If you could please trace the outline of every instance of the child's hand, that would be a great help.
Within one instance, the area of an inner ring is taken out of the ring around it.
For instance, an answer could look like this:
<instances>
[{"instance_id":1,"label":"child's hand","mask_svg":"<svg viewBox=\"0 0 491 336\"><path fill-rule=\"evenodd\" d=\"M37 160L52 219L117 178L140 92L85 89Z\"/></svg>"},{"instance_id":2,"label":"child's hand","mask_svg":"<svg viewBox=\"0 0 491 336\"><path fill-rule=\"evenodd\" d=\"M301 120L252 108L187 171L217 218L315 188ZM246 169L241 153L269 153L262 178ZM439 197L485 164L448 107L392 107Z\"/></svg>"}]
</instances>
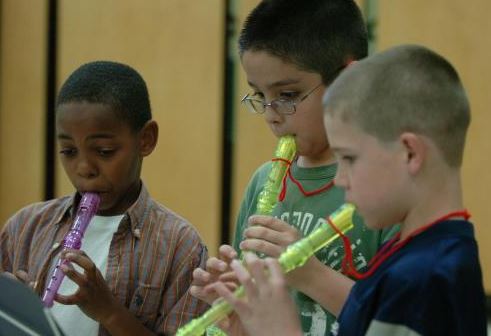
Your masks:
<instances>
[{"instance_id":1,"label":"child's hand","mask_svg":"<svg viewBox=\"0 0 491 336\"><path fill-rule=\"evenodd\" d=\"M237 277L245 289L245 297L237 298L224 284L219 282L214 285L215 291L228 302L234 309L236 316L232 314L226 322L219 325L230 334L235 336L247 334L252 335L302 335L298 314L287 290L286 281L277 260L269 258L262 260L252 254L247 254L245 258L248 270L238 261L234 260L231 265ZM237 322L237 316L241 320Z\"/></svg>"},{"instance_id":2,"label":"child's hand","mask_svg":"<svg viewBox=\"0 0 491 336\"><path fill-rule=\"evenodd\" d=\"M245 239L240 245L241 249L262 253L270 257L277 259L285 251L288 246L299 240L301 236L297 229L289 224L279 219L269 216L264 216L254 215L249 218L249 227L244 232ZM303 266L288 273L286 277L288 285L303 292L309 285L310 274L315 275L319 268L326 267L314 256L307 261Z\"/></svg>"},{"instance_id":3,"label":"child's hand","mask_svg":"<svg viewBox=\"0 0 491 336\"><path fill-rule=\"evenodd\" d=\"M206 271L200 268L195 269L193 272L193 283L190 289L191 295L211 305L218 297L211 286L214 283L222 276L225 275L225 280L223 280L230 290L234 290L237 286L235 276L232 277L228 276L232 273L229 264L234 258L237 258L237 253L230 245L222 245L219 249L219 253L218 257L212 257L207 260L206 265Z\"/></svg>"},{"instance_id":4,"label":"child's hand","mask_svg":"<svg viewBox=\"0 0 491 336\"><path fill-rule=\"evenodd\" d=\"M13 279L21 282L30 288L33 289L35 284L33 281L29 281L28 275L26 271L22 270L18 270L13 273L7 272L5 272L1 273Z\"/></svg>"},{"instance_id":5,"label":"child's hand","mask_svg":"<svg viewBox=\"0 0 491 336\"><path fill-rule=\"evenodd\" d=\"M71 305L76 304L86 315L103 324L109 319L116 310L121 307L111 292L102 275L93 262L83 251L77 250L70 250L68 251L63 251L61 257L70 262L61 266L61 268L67 277L69 278L79 286L78 290L74 294L66 296L59 294L55 295L55 300L62 304ZM70 263L78 264L83 269L83 273L78 272Z\"/></svg>"},{"instance_id":6,"label":"child's hand","mask_svg":"<svg viewBox=\"0 0 491 336\"><path fill-rule=\"evenodd\" d=\"M241 241L240 248L243 250L261 253L273 258L278 258L282 252L286 249L286 247L299 239L300 235L296 228L283 221L270 216L253 215L248 219L249 227L244 232L245 240Z\"/></svg>"},{"instance_id":7,"label":"child's hand","mask_svg":"<svg viewBox=\"0 0 491 336\"><path fill-rule=\"evenodd\" d=\"M300 237L299 232L291 225L279 219L273 217L256 215L249 217L249 227L244 232L244 239L240 244L241 250L258 252L277 259L287 246L297 241Z\"/></svg>"}]
</instances>

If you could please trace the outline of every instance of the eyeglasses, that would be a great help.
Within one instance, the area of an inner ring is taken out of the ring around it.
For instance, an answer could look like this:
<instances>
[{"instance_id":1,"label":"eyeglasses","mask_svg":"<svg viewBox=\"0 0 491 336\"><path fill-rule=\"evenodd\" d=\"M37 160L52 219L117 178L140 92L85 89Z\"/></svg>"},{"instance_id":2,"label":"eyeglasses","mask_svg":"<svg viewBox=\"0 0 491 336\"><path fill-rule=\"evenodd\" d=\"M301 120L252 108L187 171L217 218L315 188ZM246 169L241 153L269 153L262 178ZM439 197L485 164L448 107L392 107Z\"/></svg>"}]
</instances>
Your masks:
<instances>
[{"instance_id":1,"label":"eyeglasses","mask_svg":"<svg viewBox=\"0 0 491 336\"><path fill-rule=\"evenodd\" d=\"M244 103L250 112L256 114L261 114L265 113L267 107L271 107L276 113L284 115L290 115L295 113L297 105L299 104L312 94L316 89L322 86L322 82L315 87L298 100L294 100L284 99L281 98L272 100L270 103L266 103L265 100L252 97L248 94L242 98L241 103Z\"/></svg>"}]
</instances>

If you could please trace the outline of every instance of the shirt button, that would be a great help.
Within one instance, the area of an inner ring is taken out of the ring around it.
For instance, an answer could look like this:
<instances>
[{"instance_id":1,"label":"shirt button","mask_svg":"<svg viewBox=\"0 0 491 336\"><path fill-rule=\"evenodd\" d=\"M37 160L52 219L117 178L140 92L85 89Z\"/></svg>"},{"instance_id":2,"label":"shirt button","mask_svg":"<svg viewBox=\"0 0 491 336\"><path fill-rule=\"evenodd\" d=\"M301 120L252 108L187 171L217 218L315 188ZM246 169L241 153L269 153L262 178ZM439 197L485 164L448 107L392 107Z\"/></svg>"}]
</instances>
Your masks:
<instances>
[{"instance_id":1,"label":"shirt button","mask_svg":"<svg viewBox=\"0 0 491 336\"><path fill-rule=\"evenodd\" d=\"M141 236L141 232L139 228L136 228L133 232L133 233L135 237L140 238Z\"/></svg>"},{"instance_id":2,"label":"shirt button","mask_svg":"<svg viewBox=\"0 0 491 336\"><path fill-rule=\"evenodd\" d=\"M141 306L143 302L143 298L141 297L142 296L137 294L135 298L135 302L137 306Z\"/></svg>"}]
</instances>

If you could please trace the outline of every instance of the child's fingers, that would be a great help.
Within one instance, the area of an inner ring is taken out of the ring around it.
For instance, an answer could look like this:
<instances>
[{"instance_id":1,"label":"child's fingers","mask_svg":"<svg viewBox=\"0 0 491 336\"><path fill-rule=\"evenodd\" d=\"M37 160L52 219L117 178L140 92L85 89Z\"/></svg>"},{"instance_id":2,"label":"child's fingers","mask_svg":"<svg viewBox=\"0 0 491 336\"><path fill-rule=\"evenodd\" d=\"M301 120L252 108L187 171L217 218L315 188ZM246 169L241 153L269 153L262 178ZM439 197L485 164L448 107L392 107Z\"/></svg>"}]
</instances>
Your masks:
<instances>
[{"instance_id":1,"label":"child's fingers","mask_svg":"<svg viewBox=\"0 0 491 336\"><path fill-rule=\"evenodd\" d=\"M65 263L60 266L60 267L64 274L80 287L85 287L87 286L89 281L86 274L82 274L76 271L74 267L70 264L69 263Z\"/></svg>"},{"instance_id":2,"label":"child's fingers","mask_svg":"<svg viewBox=\"0 0 491 336\"><path fill-rule=\"evenodd\" d=\"M21 281L26 285L32 289L34 289L35 285L35 282L33 281L29 281L29 277L26 271L22 270L17 270L15 273L15 277Z\"/></svg>"},{"instance_id":3,"label":"child's fingers","mask_svg":"<svg viewBox=\"0 0 491 336\"><path fill-rule=\"evenodd\" d=\"M221 297L230 304L235 311L240 315L244 314L249 313L249 308L245 300L242 299L235 296L233 292L228 289L224 283L218 282L213 285L214 287L214 291Z\"/></svg>"},{"instance_id":4,"label":"child's fingers","mask_svg":"<svg viewBox=\"0 0 491 336\"><path fill-rule=\"evenodd\" d=\"M235 271L237 278L241 284L244 288L246 296L249 298L255 298L259 294L256 286L251 275L248 270L244 267L240 261L234 260L231 264L232 269ZM245 260L248 268L255 267L254 265L258 262L260 262L259 258L255 254L251 253L245 253Z\"/></svg>"},{"instance_id":5,"label":"child's fingers","mask_svg":"<svg viewBox=\"0 0 491 336\"><path fill-rule=\"evenodd\" d=\"M20 279L13 274L13 273L5 271L6 272L4 272L0 274L4 275L9 278L17 281L22 280Z\"/></svg>"},{"instance_id":6,"label":"child's fingers","mask_svg":"<svg viewBox=\"0 0 491 336\"><path fill-rule=\"evenodd\" d=\"M190 294L194 297L201 299L202 294L203 290L203 287L192 285L191 285L189 289Z\"/></svg>"},{"instance_id":7,"label":"child's fingers","mask_svg":"<svg viewBox=\"0 0 491 336\"><path fill-rule=\"evenodd\" d=\"M209 283L211 279L211 275L206 271L200 268L195 268L197 269L194 269L192 274L193 278L193 280L192 284L196 286L203 286Z\"/></svg>"},{"instance_id":8,"label":"child's fingers","mask_svg":"<svg viewBox=\"0 0 491 336\"><path fill-rule=\"evenodd\" d=\"M247 239L259 239L267 241L273 244L285 247L298 240L299 235L296 229L292 227L288 230L282 231L276 231L266 227L260 225L256 225L248 228L244 231L244 237Z\"/></svg>"},{"instance_id":9,"label":"child's fingers","mask_svg":"<svg viewBox=\"0 0 491 336\"><path fill-rule=\"evenodd\" d=\"M6 271L1 273L1 274L6 276L14 280L19 281L32 288L34 287L34 282L29 282L28 274L24 271L22 270L19 270L15 271L15 274Z\"/></svg>"},{"instance_id":10,"label":"child's fingers","mask_svg":"<svg viewBox=\"0 0 491 336\"><path fill-rule=\"evenodd\" d=\"M91 259L84 252L80 250L70 250L70 251L65 252L64 257L67 261L72 262L80 266L87 273L89 277L95 279L97 274L98 269Z\"/></svg>"},{"instance_id":11,"label":"child's fingers","mask_svg":"<svg viewBox=\"0 0 491 336\"><path fill-rule=\"evenodd\" d=\"M286 289L286 281L284 273L277 259L267 258L265 260L265 264L269 274L269 280L270 284L274 287L272 288L280 290Z\"/></svg>"},{"instance_id":12,"label":"child's fingers","mask_svg":"<svg viewBox=\"0 0 491 336\"><path fill-rule=\"evenodd\" d=\"M23 282L23 283L28 284L29 280L28 279L28 274L23 270L18 270L15 272L15 276Z\"/></svg>"},{"instance_id":13,"label":"child's fingers","mask_svg":"<svg viewBox=\"0 0 491 336\"><path fill-rule=\"evenodd\" d=\"M259 253L261 253L274 258L278 258L284 249L282 246L276 245L268 241L261 239L246 239L240 243L240 249L248 251L253 251Z\"/></svg>"},{"instance_id":14,"label":"child's fingers","mask_svg":"<svg viewBox=\"0 0 491 336\"><path fill-rule=\"evenodd\" d=\"M264 271L266 271L264 260L256 258L251 262L249 259L247 265L249 271L255 282L260 297L269 297L271 291L268 274Z\"/></svg>"},{"instance_id":15,"label":"child's fingers","mask_svg":"<svg viewBox=\"0 0 491 336\"><path fill-rule=\"evenodd\" d=\"M239 287L239 284L237 282L233 282L217 281L225 285L229 290L233 292L234 291ZM204 287L204 292L209 294L210 293L214 293L214 283Z\"/></svg>"},{"instance_id":16,"label":"child's fingers","mask_svg":"<svg viewBox=\"0 0 491 336\"><path fill-rule=\"evenodd\" d=\"M250 217L249 217L248 221L249 227L251 227L255 225L259 225L272 229L272 230L281 232L290 230L292 227L291 225L281 220L271 216L258 215L254 215Z\"/></svg>"},{"instance_id":17,"label":"child's fingers","mask_svg":"<svg viewBox=\"0 0 491 336\"><path fill-rule=\"evenodd\" d=\"M236 305L239 300L234 294L233 296L233 292L228 289L224 284L220 282L217 282L212 285L213 289L218 295L219 296L229 303L234 309L235 310Z\"/></svg>"},{"instance_id":18,"label":"child's fingers","mask_svg":"<svg viewBox=\"0 0 491 336\"><path fill-rule=\"evenodd\" d=\"M78 296L75 294L67 296L66 295L62 295L57 293L54 298L55 301L62 304L67 305L74 305L78 303L79 301Z\"/></svg>"},{"instance_id":19,"label":"child's fingers","mask_svg":"<svg viewBox=\"0 0 491 336\"><path fill-rule=\"evenodd\" d=\"M214 300L215 302L216 296L205 290L205 287L197 286L191 286L189 290L191 295L196 298L205 302L209 304L212 304Z\"/></svg>"},{"instance_id":20,"label":"child's fingers","mask_svg":"<svg viewBox=\"0 0 491 336\"><path fill-rule=\"evenodd\" d=\"M217 274L225 272L228 268L228 266L226 262L215 257L211 257L207 260L206 265L206 269L209 273L213 273Z\"/></svg>"},{"instance_id":21,"label":"child's fingers","mask_svg":"<svg viewBox=\"0 0 491 336\"><path fill-rule=\"evenodd\" d=\"M209 284L211 280L211 275L204 270L200 268L196 268L193 272L193 278L192 285L190 288L190 294L195 297L210 304L216 297L210 297L209 294L205 290L205 286Z\"/></svg>"},{"instance_id":22,"label":"child's fingers","mask_svg":"<svg viewBox=\"0 0 491 336\"><path fill-rule=\"evenodd\" d=\"M237 282L221 282L225 284L230 291L234 292L239 286Z\"/></svg>"},{"instance_id":23,"label":"child's fingers","mask_svg":"<svg viewBox=\"0 0 491 336\"><path fill-rule=\"evenodd\" d=\"M226 262L228 264L234 259L238 257L238 255L234 248L232 246L224 244L219 247L219 258Z\"/></svg>"},{"instance_id":24,"label":"child's fingers","mask_svg":"<svg viewBox=\"0 0 491 336\"><path fill-rule=\"evenodd\" d=\"M222 282L233 282L237 283L238 281L238 280L234 271L232 270L221 274L218 278L218 280Z\"/></svg>"}]
</instances>

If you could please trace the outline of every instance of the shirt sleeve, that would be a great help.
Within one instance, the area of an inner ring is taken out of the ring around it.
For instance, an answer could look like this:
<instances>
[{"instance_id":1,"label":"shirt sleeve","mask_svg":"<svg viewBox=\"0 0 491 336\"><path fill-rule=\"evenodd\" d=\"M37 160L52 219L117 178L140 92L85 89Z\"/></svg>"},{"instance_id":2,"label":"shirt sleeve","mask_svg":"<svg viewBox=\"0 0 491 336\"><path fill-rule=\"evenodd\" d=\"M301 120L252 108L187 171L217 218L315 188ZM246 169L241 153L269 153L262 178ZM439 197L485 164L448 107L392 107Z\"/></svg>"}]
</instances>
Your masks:
<instances>
[{"instance_id":1,"label":"shirt sleeve","mask_svg":"<svg viewBox=\"0 0 491 336\"><path fill-rule=\"evenodd\" d=\"M0 272L13 272L13 258L14 248L13 244L14 238L14 229L16 225L16 218L19 216L15 216L10 218L4 225L1 230L0 235Z\"/></svg>"},{"instance_id":2,"label":"shirt sleeve","mask_svg":"<svg viewBox=\"0 0 491 336\"><path fill-rule=\"evenodd\" d=\"M192 273L195 268L205 268L205 264L208 257L207 249L200 239L198 235L193 233L185 235L182 239L182 243L179 249L174 252L175 259L173 261L176 268L165 291L160 313L160 317L157 321L155 329L160 335L174 335L178 328L205 312L209 307L206 303L193 297L189 292L192 280Z\"/></svg>"}]
</instances>

